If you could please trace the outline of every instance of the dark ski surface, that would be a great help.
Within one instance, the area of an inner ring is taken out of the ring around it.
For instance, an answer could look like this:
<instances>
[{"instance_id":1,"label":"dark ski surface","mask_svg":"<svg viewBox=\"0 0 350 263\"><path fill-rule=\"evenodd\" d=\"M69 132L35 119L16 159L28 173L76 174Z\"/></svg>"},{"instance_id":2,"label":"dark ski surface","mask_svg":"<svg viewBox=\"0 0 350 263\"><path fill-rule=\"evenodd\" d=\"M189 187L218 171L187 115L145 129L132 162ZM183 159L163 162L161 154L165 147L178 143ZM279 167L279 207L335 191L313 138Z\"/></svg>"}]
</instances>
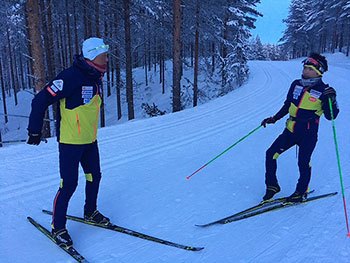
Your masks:
<instances>
[{"instance_id":1,"label":"dark ski surface","mask_svg":"<svg viewBox=\"0 0 350 263\"><path fill-rule=\"evenodd\" d=\"M198 224L195 226L202 227L206 227L217 224L225 224L244 219L254 216L277 210L289 207L306 203L312 201L332 196L337 195L337 191L332 193L324 194L306 198L306 199L301 202L297 203L285 203L287 197L278 198L273 200L269 202L261 203L257 205L232 215L212 222L205 224Z\"/></svg>"},{"instance_id":2,"label":"dark ski surface","mask_svg":"<svg viewBox=\"0 0 350 263\"><path fill-rule=\"evenodd\" d=\"M36 222L33 218L29 217L27 217L28 221L32 224L41 232L47 237L60 248L67 253L78 262L83 263L88 263L88 261L73 247L68 248L59 246L53 238L49 230L44 227L40 224Z\"/></svg>"},{"instance_id":3,"label":"dark ski surface","mask_svg":"<svg viewBox=\"0 0 350 263\"><path fill-rule=\"evenodd\" d=\"M170 246L187 250L192 251L199 251L203 249L205 248L203 247L196 247L188 246L176 243L162 239L151 236L141 233L135 231L127 228L112 224L111 223L107 225L93 223L85 220L84 218L68 215L66 217L67 219L86 224L107 229L114 231L119 232L126 234L143 239L144 239L162 244ZM52 212L47 210L43 210L41 211L47 214L52 215Z\"/></svg>"}]
</instances>

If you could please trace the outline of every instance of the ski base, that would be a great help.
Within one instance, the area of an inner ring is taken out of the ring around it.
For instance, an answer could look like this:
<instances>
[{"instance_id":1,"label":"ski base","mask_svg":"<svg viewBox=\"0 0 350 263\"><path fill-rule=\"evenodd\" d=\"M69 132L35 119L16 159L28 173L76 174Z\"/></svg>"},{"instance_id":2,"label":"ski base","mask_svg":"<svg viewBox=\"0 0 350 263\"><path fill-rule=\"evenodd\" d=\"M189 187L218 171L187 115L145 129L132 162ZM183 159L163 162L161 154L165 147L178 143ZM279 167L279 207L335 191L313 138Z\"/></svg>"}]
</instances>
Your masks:
<instances>
[{"instance_id":1,"label":"ski base","mask_svg":"<svg viewBox=\"0 0 350 263\"><path fill-rule=\"evenodd\" d=\"M195 226L201 227L205 227L217 224L225 224L244 219L254 216L281 209L289 207L320 199L333 196L337 194L337 191L332 193L324 194L311 197L305 199L301 202L293 203L286 203L287 197L277 198L279 199L274 199L268 202L261 203L257 205L242 211L230 216L205 224Z\"/></svg>"},{"instance_id":2,"label":"ski base","mask_svg":"<svg viewBox=\"0 0 350 263\"><path fill-rule=\"evenodd\" d=\"M57 244L49 230L44 227L38 223L32 218L31 217L27 217L28 221L32 224L41 232L47 237L60 248L70 255L72 257L78 262L83 263L88 263L88 261L73 247L65 248L67 247L62 247Z\"/></svg>"},{"instance_id":3,"label":"ski base","mask_svg":"<svg viewBox=\"0 0 350 263\"><path fill-rule=\"evenodd\" d=\"M205 248L203 247L196 247L188 246L176 243L162 239L151 236L141 233L135 231L127 228L112 224L111 223L107 225L102 224L98 224L91 222L87 221L83 218L69 215L66 216L67 219L86 224L118 232L126 234L143 239L151 241L170 246L174 247L191 251L199 251ZM52 215L52 211L44 210L42 210L42 212L47 214Z\"/></svg>"}]
</instances>

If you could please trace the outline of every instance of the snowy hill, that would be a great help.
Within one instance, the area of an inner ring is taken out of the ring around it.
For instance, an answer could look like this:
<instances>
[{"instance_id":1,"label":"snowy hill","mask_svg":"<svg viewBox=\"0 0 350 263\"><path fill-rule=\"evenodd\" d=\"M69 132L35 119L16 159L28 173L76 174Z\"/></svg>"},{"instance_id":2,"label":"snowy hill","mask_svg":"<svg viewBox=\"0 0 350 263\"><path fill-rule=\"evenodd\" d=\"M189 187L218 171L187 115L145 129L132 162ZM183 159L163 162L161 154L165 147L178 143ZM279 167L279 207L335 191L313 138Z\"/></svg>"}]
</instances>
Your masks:
<instances>
[{"instance_id":1,"label":"snowy hill","mask_svg":"<svg viewBox=\"0 0 350 263\"><path fill-rule=\"evenodd\" d=\"M213 226L202 230L193 224L206 223L242 210L259 202L264 194L264 165L265 151L284 128L284 120L259 130L190 179L186 177L249 132L259 126L262 119L275 113L283 103L291 81L300 76L302 67L299 60L283 62L250 62L250 80L241 88L225 96L198 107L155 118L140 120L100 129L98 138L101 157L102 177L98 208L116 224L157 237L192 246L205 246L204 250L197 252L186 251L114 232L69 221L67 226L76 247L89 261L98 263L131 262L153 263L158 262L192 262L196 263L229 262L350 262L350 238L346 238L346 229L342 199L341 195L278 211L225 225ZM59 262L75 262L32 226L25 218L29 215L49 228L51 217L42 213L41 209L51 210L53 199L59 185L57 142L52 138L38 147L20 144L0 148L0 256L1 262ZM347 100L350 96L349 84L350 60L338 54L329 56L330 68L323 79L337 90L340 111L336 124L346 198L350 207L350 162L349 118L350 106ZM322 116L318 142L311 161L313 168L310 186L317 194L340 191L340 186L331 123ZM296 153L293 147L278 159L278 177L282 189L278 196L290 195L294 190L298 177ZM85 178L81 170L79 185L70 203L69 214L81 216L83 212Z\"/></svg>"}]
</instances>

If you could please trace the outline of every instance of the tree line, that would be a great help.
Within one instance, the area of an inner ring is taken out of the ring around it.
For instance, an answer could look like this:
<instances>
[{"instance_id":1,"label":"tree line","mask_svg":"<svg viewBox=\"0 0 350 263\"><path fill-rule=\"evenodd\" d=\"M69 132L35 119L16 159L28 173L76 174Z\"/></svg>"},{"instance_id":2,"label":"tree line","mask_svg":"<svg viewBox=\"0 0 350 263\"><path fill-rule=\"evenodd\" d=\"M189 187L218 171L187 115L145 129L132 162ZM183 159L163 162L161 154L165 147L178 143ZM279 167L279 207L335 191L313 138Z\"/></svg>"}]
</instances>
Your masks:
<instances>
[{"instance_id":1,"label":"tree line","mask_svg":"<svg viewBox=\"0 0 350 263\"><path fill-rule=\"evenodd\" d=\"M3 0L1 10L1 19L0 76L3 97L13 95L16 105L18 101L16 96L19 90L25 90L34 94L42 89L46 83L64 69L71 65L75 54L79 54L82 41L90 36L102 37L110 46L110 52L108 70L104 84L106 96L110 96L114 88L116 93L118 119L122 117L120 89L126 89L126 101L128 105L128 119L134 119L132 68L144 67L146 87L148 83L148 72L153 70L159 73L159 82L163 84L161 92L165 91L165 61L173 60L172 101L173 112L183 109L180 84L184 65L189 64L194 69L193 88L193 106L197 106L199 60L205 60L210 71L220 71L222 95L245 82L248 73L247 62L247 41L251 35L249 31L254 25L257 16L262 15L255 9L260 0L148 0L79 0L75 1L61 0L29 0L23 1ZM101 115L101 125L105 126L103 109Z\"/></svg>"},{"instance_id":2,"label":"tree line","mask_svg":"<svg viewBox=\"0 0 350 263\"><path fill-rule=\"evenodd\" d=\"M319 53L330 52L342 52L349 56L350 48L350 0L292 0L290 5L288 17L284 21L287 27L281 40L283 48L288 54L290 58L306 56L313 50Z\"/></svg>"}]
</instances>

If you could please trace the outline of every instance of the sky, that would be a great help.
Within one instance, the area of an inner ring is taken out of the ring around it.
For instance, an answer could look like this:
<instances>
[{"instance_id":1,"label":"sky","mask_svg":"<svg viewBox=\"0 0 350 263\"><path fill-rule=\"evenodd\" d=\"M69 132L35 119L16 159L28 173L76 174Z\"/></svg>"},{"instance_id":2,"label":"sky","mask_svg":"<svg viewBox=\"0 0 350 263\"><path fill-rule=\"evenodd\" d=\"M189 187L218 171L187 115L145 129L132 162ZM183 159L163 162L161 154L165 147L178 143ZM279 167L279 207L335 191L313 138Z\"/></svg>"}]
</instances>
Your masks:
<instances>
[{"instance_id":1,"label":"sky","mask_svg":"<svg viewBox=\"0 0 350 263\"><path fill-rule=\"evenodd\" d=\"M286 27L282 20L286 18L288 14L289 4L290 6L290 0L261 0L261 3L257 5L257 10L264 15L262 17L258 17L256 23L256 29L251 31L253 37L259 35L262 43L266 43L277 44L279 40L283 35L283 31L284 31Z\"/></svg>"}]
</instances>

